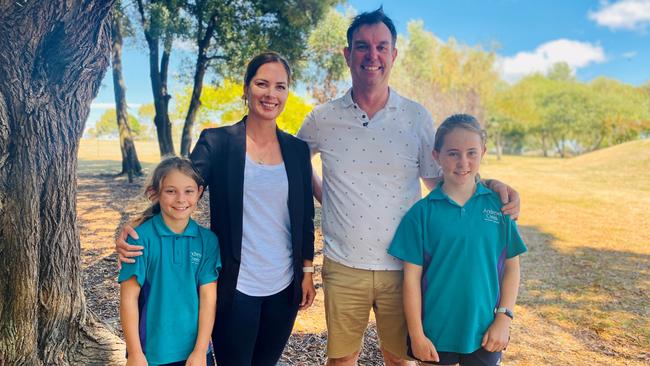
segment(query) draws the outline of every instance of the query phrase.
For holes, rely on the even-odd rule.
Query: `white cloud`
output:
[[[561,62],[565,62],[574,70],[587,66],[593,63],[605,62],[605,54],[603,48],[600,46],[585,42],[565,39],[558,39],[543,44],[539,46],[532,52],[520,52],[513,56],[500,58],[500,64],[502,73],[505,80],[513,82],[528,74],[536,72],[545,72],[556,63]]]
[[[90,105],[91,110],[102,110],[111,109],[115,108],[115,103],[98,103],[94,102]],[[127,107],[130,108],[135,108],[135,109],[139,108],[142,104],[131,103],[127,103]]]
[[[623,0],[613,3],[604,3],[601,8],[597,11],[589,13],[589,18],[601,26],[605,26],[611,29],[626,29],[628,30],[643,29],[650,23],[650,0]]]

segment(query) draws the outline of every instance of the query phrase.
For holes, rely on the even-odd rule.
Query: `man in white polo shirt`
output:
[[[434,125],[430,114],[419,104],[400,96],[388,86],[390,71],[397,55],[395,26],[381,9],[361,14],[354,19],[347,32],[348,45],[343,51],[352,76],[353,87],[342,97],[315,108],[306,119],[297,136],[309,144],[312,154],[320,153],[323,166],[323,181],[315,177],[314,194],[322,204],[322,226],[324,237],[324,263],[322,271],[328,332],[328,365],[355,365],[358,357],[363,334],[367,326],[370,308],[374,311],[384,360],[387,365],[406,365],[406,327],[402,304],[402,263],[386,252],[403,214],[421,197],[420,177],[429,189],[435,186],[439,172],[432,155],[434,140]],[[518,214],[518,196],[503,184],[494,181],[490,188],[500,190],[505,198],[509,192],[514,201],[505,206],[507,214]]]

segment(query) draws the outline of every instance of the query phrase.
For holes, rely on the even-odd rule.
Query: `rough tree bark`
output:
[[[192,139],[192,131],[200,105],[201,105],[200,99],[202,90],[204,77],[208,66],[209,60],[207,53],[209,47],[216,28],[216,15],[213,15],[208,23],[202,38],[198,41],[198,51],[193,82],[193,90],[184,124],[181,141],[181,156],[189,156]],[[202,20],[198,19],[200,28],[203,25]],[[202,29],[199,29],[199,34],[202,34]]]
[[[122,159],[122,170],[120,175],[127,174],[129,183],[133,182],[133,177],[143,175],[141,165],[138,158],[134,143],[131,129],[128,122],[128,117],[126,99],[126,89],[122,72],[122,51],[123,39],[120,21],[121,13],[114,15],[112,29],[112,67],[114,90],[116,106],[116,114]]]
[[[82,286],[80,258],[80,245],[76,219],[76,184],[77,150],[91,102],[97,92],[109,61],[110,49],[110,11],[113,0],[78,1],[68,0],[26,1],[0,0],[0,133],[0,365],[17,365],[116,364],[123,362],[124,348],[120,339],[102,325],[87,308]]]
[[[167,82],[169,62],[172,46],[173,36],[168,34],[164,36],[162,57],[159,56],[159,46],[160,36],[158,32],[152,28],[146,15],[147,10],[142,0],[137,0],[137,6],[149,51],[149,55],[150,77],[155,110],[154,123],[156,127],[160,153],[162,157],[168,155],[175,155],[175,152],[172,137],[172,127],[168,111],[169,101],[171,97],[168,93]],[[160,66],[158,63],[160,57]]]

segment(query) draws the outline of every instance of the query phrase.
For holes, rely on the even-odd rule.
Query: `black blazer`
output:
[[[243,187],[245,160],[246,134],[246,116],[241,121],[231,126],[203,130],[190,156],[193,163],[202,176],[209,191],[211,216],[210,221],[211,230],[216,234],[219,240],[222,268],[218,281],[217,305],[218,311],[228,311],[235,291],[241,258],[243,201]],[[306,143],[291,135],[277,129],[277,135],[288,178],[288,203],[294,272],[293,287],[293,301],[299,303],[302,296],[301,282],[303,277],[303,259],[312,260],[314,255],[314,205],[312,195],[312,173],[309,148]]]

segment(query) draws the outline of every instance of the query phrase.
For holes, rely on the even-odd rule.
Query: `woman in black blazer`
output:
[[[276,119],[283,109],[287,98],[291,74],[288,63],[276,53],[269,52],[258,55],[249,62],[244,81],[244,96],[250,113],[235,125],[204,130],[191,154],[191,160],[203,177],[210,192],[211,228],[218,236],[221,253],[222,269],[218,281],[217,304],[217,317],[213,331],[213,340],[219,366],[239,365],[275,365],[279,359],[290,334],[298,309],[310,307],[315,295],[312,276],[314,248],[313,207],[310,154],[307,144],[277,128]]]

